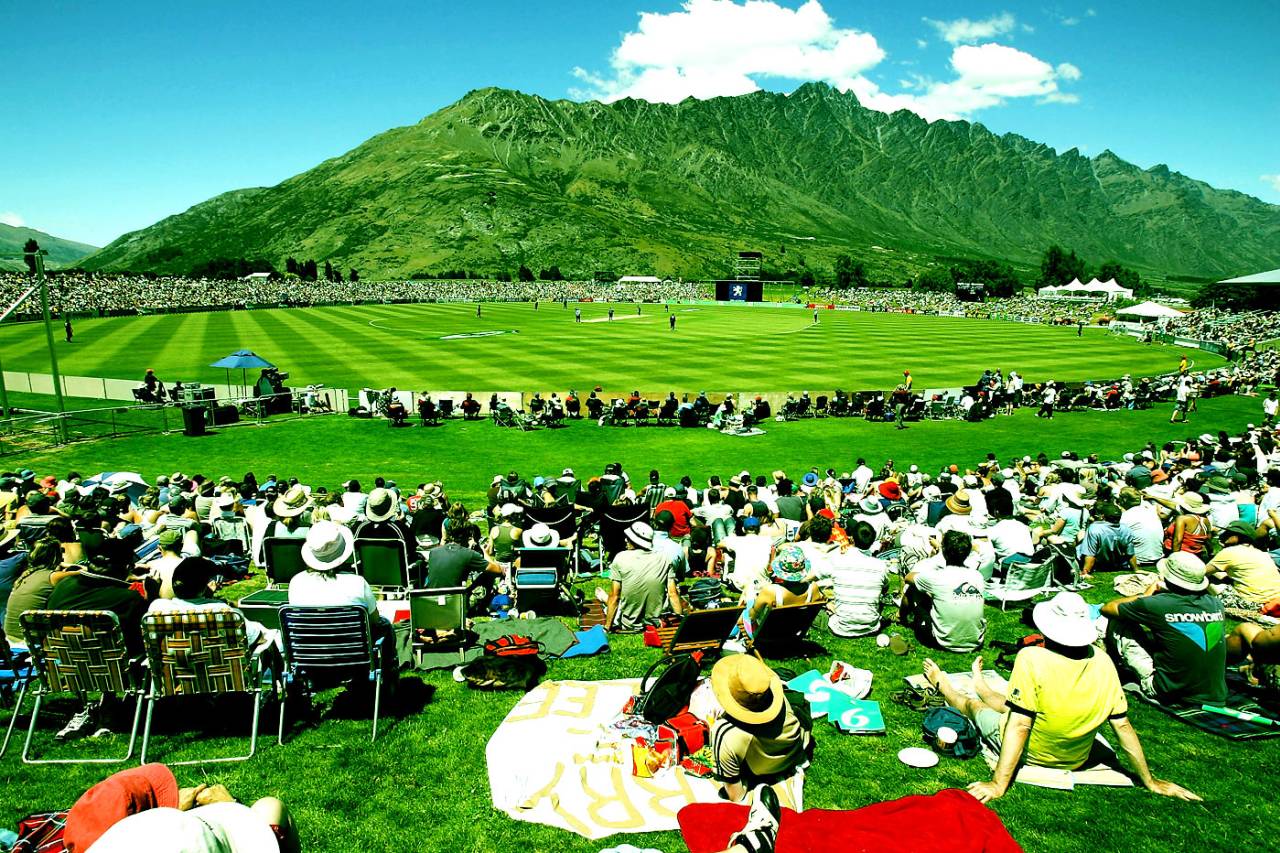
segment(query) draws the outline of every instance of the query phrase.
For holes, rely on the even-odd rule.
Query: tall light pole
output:
[[[57,410],[58,414],[58,430],[61,441],[65,443],[67,439],[65,408],[57,357],[55,347],[44,262],[45,250],[26,253],[28,258],[32,258],[40,291],[41,305],[44,322]]]

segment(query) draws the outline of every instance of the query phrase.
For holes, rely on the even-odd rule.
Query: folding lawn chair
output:
[[[1050,592],[1054,587],[1053,560],[1046,560],[1042,562],[1011,563],[1007,564],[1007,572],[1003,581],[992,579],[985,584],[984,597],[987,601],[998,601],[1002,610],[1006,610],[1009,603],[1030,601],[1040,594]]]
[[[105,611],[29,610],[20,616],[32,663],[38,677],[34,693],[35,698],[22,755],[23,762],[32,764],[115,763],[130,760],[134,750],[145,691],[140,675],[141,658],[129,655],[116,613]],[[81,759],[32,759],[29,754],[44,697],[55,693],[72,693],[84,700],[91,693],[124,697],[136,695],[136,704],[127,753],[121,757]],[[20,711],[20,704],[15,710],[15,717]]]
[[[358,572],[381,597],[402,598],[410,586],[408,553],[404,542],[398,539],[356,539],[354,543],[355,555]]]
[[[608,506],[601,515],[599,522],[599,540],[601,563],[606,566],[613,555],[625,548],[624,530],[637,521],[647,521],[650,510],[646,504],[632,506],[628,505]]]
[[[301,556],[304,539],[296,537],[268,537],[263,542],[264,561],[268,580],[267,588],[272,589],[286,587],[292,578],[307,568]]]
[[[0,759],[5,754],[18,718],[18,712],[29,685],[35,676],[35,671],[31,663],[29,654],[25,648],[10,648],[4,637],[0,635],[0,693],[8,700],[13,698],[14,686],[18,688],[14,711],[7,729],[3,743],[0,747]]]
[[[752,649],[760,653],[781,652],[797,646],[806,639],[808,633],[819,613],[823,612],[828,602],[824,600],[807,603],[781,606],[769,609],[756,628],[752,640]]]
[[[385,638],[373,642],[368,611],[358,606],[335,606],[309,607],[289,605],[281,608],[279,612],[284,652],[283,691],[281,696],[278,743],[284,743],[288,686],[296,681],[310,692],[353,681],[366,680],[374,684],[372,742],[376,739],[380,709],[382,677],[381,646]]]
[[[528,528],[537,523],[546,524],[554,530],[559,540],[573,540],[574,546],[573,553],[568,565],[570,582],[576,577],[578,569],[578,528],[581,518],[581,512],[571,505],[567,506],[521,506]]]
[[[181,696],[217,696],[247,692],[253,696],[252,724],[249,751],[246,755],[167,762],[172,765],[198,764],[247,760],[255,754],[264,686],[261,660],[253,655],[248,648],[244,617],[234,610],[211,610],[205,609],[146,615],[143,620],[144,642],[150,667],[150,683],[140,760],[146,764],[154,710],[159,699]]]
[[[719,651],[732,633],[743,611],[741,606],[689,612],[684,617],[664,649],[667,656],[697,651]]]
[[[408,593],[415,662],[420,664],[422,655],[426,650],[425,644],[419,641],[419,631],[454,631],[458,639],[459,662],[465,662],[466,644],[464,634],[466,628],[469,599],[469,591],[466,587],[412,590]]]
[[[515,553],[519,567],[512,567],[510,576],[516,608],[521,611],[552,612],[558,605],[565,587],[564,582],[568,575],[572,552],[566,548],[518,548]]]

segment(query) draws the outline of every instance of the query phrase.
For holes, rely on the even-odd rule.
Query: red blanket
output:
[[[997,815],[964,791],[950,789],[931,796],[911,796],[850,811],[808,810],[800,814],[784,808],[775,853],[861,853],[910,853],[945,850],[949,853],[1021,853],[1021,848],[1008,833]],[[726,849],[731,836],[745,825],[748,807],[726,803],[699,803],[685,806],[678,812],[678,822],[690,853],[713,853]]]

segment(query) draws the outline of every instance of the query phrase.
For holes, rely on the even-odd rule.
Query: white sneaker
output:
[[[55,738],[60,741],[72,739],[84,735],[92,723],[90,711],[86,709],[75,714],[61,730],[56,733]]]

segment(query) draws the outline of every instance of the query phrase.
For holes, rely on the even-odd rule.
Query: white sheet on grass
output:
[[[616,834],[677,829],[676,813],[687,803],[717,801],[717,784],[684,773],[680,768],[667,768],[651,779],[633,777],[629,758],[620,753],[621,763],[610,761],[611,749],[598,747],[606,724],[613,720],[638,687],[638,679],[603,681],[547,681],[522,697],[491,737],[485,749],[493,806],[515,819],[559,827],[593,840]]]

